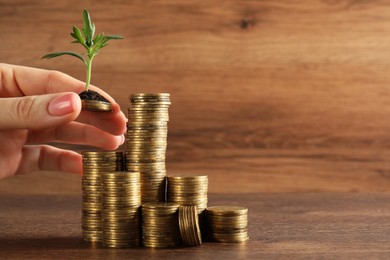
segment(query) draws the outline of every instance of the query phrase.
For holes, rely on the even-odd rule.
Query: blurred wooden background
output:
[[[167,168],[169,173],[209,173],[211,192],[279,192],[318,191],[362,192],[390,191],[390,46],[390,1],[322,0],[213,0],[209,1],[181,0],[118,0],[108,1],[56,0],[0,0],[0,62],[60,70],[84,81],[84,65],[70,57],[48,61],[39,58],[48,52],[65,50],[82,51],[78,46],[69,44],[72,25],[81,26],[81,14],[84,7],[89,10],[99,32],[124,35],[125,40],[112,42],[95,60],[92,83],[106,90],[120,103],[125,114],[128,106],[128,94],[136,92],[171,92],[172,99]],[[0,184],[0,193],[15,193],[18,187],[34,193],[80,193],[80,177],[58,173],[38,173],[4,180]]]

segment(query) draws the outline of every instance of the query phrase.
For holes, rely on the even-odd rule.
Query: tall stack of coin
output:
[[[83,240],[91,242],[100,242],[102,239],[102,233],[101,210],[102,206],[101,195],[101,173],[111,171],[121,170],[123,167],[123,152],[107,151],[89,151],[82,153],[83,159],[82,193],[83,202],[82,203],[82,228]]]
[[[156,247],[160,248],[165,247],[173,247],[179,245],[181,240],[178,219],[178,211],[179,205],[174,203],[154,203],[142,203],[142,231],[143,245],[147,247]]]
[[[228,243],[243,242],[249,239],[247,230],[248,222],[248,209],[244,207],[232,206],[215,206],[207,208],[205,212],[206,222],[207,238],[211,241]]]
[[[195,205],[191,205],[193,206],[180,206],[179,209],[178,215],[179,219],[179,223],[181,238],[183,242],[185,245],[194,246],[198,246],[202,244],[201,233],[199,225],[198,218],[197,210]]]
[[[140,178],[140,172],[106,172],[101,174],[102,182],[102,214],[103,246],[110,247],[132,247],[140,245],[140,209],[141,201]]]
[[[147,94],[143,93],[130,95],[130,107],[128,110],[128,115],[129,121],[127,135],[127,144],[126,163],[127,171],[141,172],[141,186],[142,202],[160,202],[165,201],[165,178],[166,174],[165,161],[167,142],[167,125],[169,120],[168,111],[170,103],[170,94],[166,93]]]
[[[196,205],[198,213],[199,215],[207,208],[208,196],[207,198],[208,186],[208,175],[176,175],[172,176],[168,176],[167,179],[168,184],[167,187],[167,201],[177,203],[181,205]]]

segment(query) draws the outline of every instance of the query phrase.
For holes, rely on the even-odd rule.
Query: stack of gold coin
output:
[[[199,226],[197,210],[195,205],[191,205],[193,206],[180,206],[179,209],[178,213],[179,223],[181,238],[183,242],[185,245],[194,246],[199,246],[202,244],[201,233]]]
[[[141,184],[142,202],[161,202],[165,201],[165,178],[166,174],[165,161],[167,142],[167,125],[169,120],[168,111],[170,103],[170,94],[166,93],[147,94],[143,93],[130,95],[130,107],[128,110],[128,115],[129,121],[127,135],[127,144],[126,163],[127,171],[141,172]]]
[[[147,247],[155,247],[159,248],[168,247],[173,247],[179,245],[181,241],[180,237],[180,233],[178,219],[178,211],[179,205],[174,203],[155,203],[152,202],[148,203],[142,203],[142,231],[143,245]]]
[[[228,243],[243,242],[249,239],[247,230],[248,222],[248,209],[244,207],[232,206],[215,206],[207,208],[205,212],[206,222],[207,238],[211,241]]]
[[[123,168],[123,152],[107,151],[90,151],[82,153],[83,159],[82,193],[83,202],[82,203],[82,228],[83,240],[91,242],[100,242],[102,239],[102,232],[101,211],[102,207],[101,194],[101,173],[109,171],[113,171]]]
[[[102,182],[102,214],[103,246],[119,248],[128,247],[132,247],[140,245],[140,207],[141,203],[140,180],[140,172],[106,172],[101,174]]]
[[[197,210],[199,215],[207,208],[208,196],[207,198],[208,186],[208,175],[174,175],[167,177],[167,201],[177,203],[181,205],[196,205]]]

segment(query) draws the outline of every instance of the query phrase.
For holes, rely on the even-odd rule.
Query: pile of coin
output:
[[[208,196],[207,198],[208,186],[208,175],[174,175],[167,177],[167,201],[177,203],[181,205],[196,205],[197,211],[199,215],[207,208]]]
[[[198,246],[202,244],[201,233],[199,226],[197,210],[195,205],[191,205],[193,206],[180,206],[179,209],[178,213],[179,223],[181,238],[183,242],[185,245],[194,246]]]
[[[110,247],[132,247],[140,245],[140,207],[141,203],[140,180],[140,173],[136,172],[106,172],[101,174],[102,182],[102,214],[103,246]]]
[[[174,203],[155,203],[152,202],[148,203],[142,203],[142,233],[143,245],[147,247],[153,247],[157,248],[170,247],[178,246],[181,243],[179,226],[178,219],[178,213],[179,205]]]
[[[91,242],[102,242],[103,246],[116,248],[133,247],[142,244],[147,247],[161,248],[178,246],[182,241],[185,245],[194,246],[202,245],[202,235],[215,242],[242,242],[248,240],[248,208],[229,206],[207,207],[208,175],[174,175],[167,178],[165,164],[169,115],[168,111],[170,104],[170,93],[156,93],[152,94],[140,93],[130,95],[130,106],[128,110],[127,145],[125,159],[122,152],[112,151],[93,151],[83,152],[83,166],[82,189],[83,193],[82,214],[82,228],[83,240]],[[110,110],[104,105],[91,104],[84,104],[85,109],[96,110]]]
[[[127,134],[127,140],[126,167],[127,171],[141,172],[141,186],[142,202],[161,202],[165,201],[165,178],[166,174],[165,161],[167,142],[167,127],[169,119],[168,110],[170,103],[170,94],[166,93],[147,94],[143,93],[130,95],[130,107],[128,110],[128,116],[129,120]]]
[[[247,230],[248,222],[248,209],[244,207],[232,206],[216,206],[207,208],[205,212],[206,224],[207,237],[210,241],[217,242],[231,243],[247,241],[249,239]]]
[[[82,153],[83,159],[82,193],[82,232],[84,241],[95,242],[100,242],[102,239],[102,233],[101,210],[102,206],[101,195],[101,173],[109,171],[115,171],[123,168],[123,152],[107,151],[89,151]]]

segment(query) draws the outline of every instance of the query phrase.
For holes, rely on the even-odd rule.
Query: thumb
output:
[[[65,93],[59,93],[34,96],[29,96],[14,98],[0,98],[0,130],[19,129],[27,129],[36,130],[58,126],[75,120],[78,116],[81,110],[81,101],[78,95],[72,92],[67,92]]]

